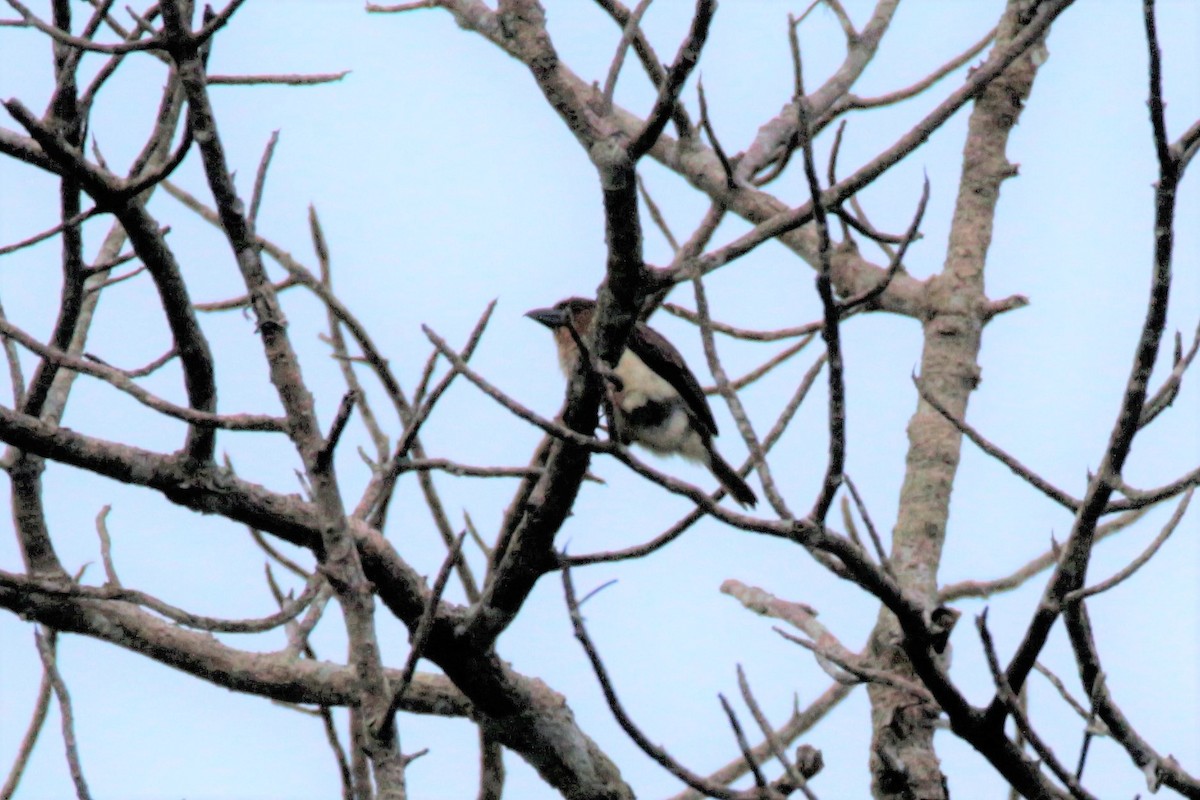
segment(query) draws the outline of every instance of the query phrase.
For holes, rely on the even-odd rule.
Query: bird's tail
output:
[[[741,505],[747,507],[754,507],[758,501],[754,492],[735,470],[725,461],[710,443],[709,448],[709,467],[714,476],[732,497]]]

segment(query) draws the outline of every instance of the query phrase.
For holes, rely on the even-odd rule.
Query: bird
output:
[[[678,454],[705,466],[736,501],[745,507],[754,507],[758,501],[755,493],[714,447],[713,438],[718,432],[711,408],[696,378],[677,349],[662,335],[644,323],[637,322],[614,369],[613,395],[615,438],[623,444],[637,443],[660,455]],[[531,310],[524,315],[553,330],[560,366],[569,379],[573,373],[579,358],[579,343],[588,329],[595,310],[595,301],[573,296],[550,307]]]

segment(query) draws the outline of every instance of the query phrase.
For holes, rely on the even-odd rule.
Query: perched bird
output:
[[[635,325],[614,371],[616,379],[613,383],[615,437],[624,444],[636,442],[659,454],[678,454],[705,465],[734,499],[744,506],[754,506],[758,499],[748,485],[715,449],[712,439],[718,432],[712,412],[696,378],[676,348],[658,332],[640,322]],[[526,316],[552,329],[557,347],[560,365],[568,377],[573,373],[580,355],[576,335],[581,342],[588,329],[595,309],[594,301],[581,298],[568,298],[551,307],[529,311]]]

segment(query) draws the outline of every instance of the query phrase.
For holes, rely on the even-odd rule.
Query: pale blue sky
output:
[[[342,83],[312,88],[213,88],[222,135],[245,194],[271,130],[281,130],[258,230],[311,265],[306,206],[317,205],[333,255],[335,287],[373,333],[407,388],[414,387],[429,349],[421,323],[459,344],[490,299],[499,305],[473,365],[531,407],[552,416],[563,389],[546,331],[522,318],[523,311],[595,289],[603,270],[603,226],[593,168],[521,67],[438,11],[370,17],[354,2],[251,0],[219,38],[212,73],[353,71]],[[1026,294],[1032,305],[997,320],[985,331],[981,388],[971,400],[970,422],[1041,473],[1077,496],[1108,435],[1144,308],[1150,267],[1153,160],[1146,109],[1145,50],[1137,1],[1091,0],[1063,14],[1009,152],[1022,174],[1004,185],[986,282],[991,297]],[[772,720],[818,695],[829,683],[810,657],[716,590],[729,577],[817,607],[825,625],[856,650],[874,622],[876,604],[824,572],[801,549],[707,524],[642,563],[598,566],[575,575],[582,589],[619,579],[587,605],[587,619],[623,699],[650,737],[701,774],[737,753],[715,694],[737,695],[734,664],[743,664]],[[338,780],[318,723],[262,700],[233,694],[101,644],[64,636],[60,664],[73,693],[83,764],[97,798],[335,797]],[[150,494],[52,466],[46,474],[51,526],[68,569],[93,561],[88,577],[101,581],[93,517],[106,504],[122,581],[202,614],[248,616],[272,611],[258,553],[242,529],[171,506]],[[1199,529],[1194,512],[1154,561],[1124,587],[1094,601],[1093,615],[1112,690],[1147,738],[1195,772],[1200,766]],[[894,522],[921,333],[913,321],[870,315],[845,325],[850,420],[848,467],[883,532]],[[726,0],[699,68],[715,126],[727,150],[740,151],[792,92],[784,20],[807,3]],[[942,581],[1005,575],[1067,532],[1070,517],[967,444],[954,497]],[[544,580],[499,648],[502,657],[566,695],[583,729],[602,743],[642,798],[673,794],[678,784],[634,749],[613,722],[569,627],[557,580]],[[906,262],[918,278],[940,270],[960,166],[965,110],[861,198],[879,228],[904,229],[928,173],[932,193],[923,233]],[[978,38],[999,15],[999,1],[906,3],[857,93],[877,94],[910,84]],[[715,316],[745,327],[805,323],[819,316],[809,267],[772,243],[712,277],[708,292]],[[578,554],[650,539],[689,508],[604,458],[593,465],[608,485],[587,485],[560,540]],[[525,464],[538,435],[460,380],[423,432],[429,454],[474,464]],[[432,750],[408,771],[413,798],[473,797],[476,738],[468,722],[403,718],[404,750]],[[143,278],[110,290],[88,349],[121,366],[146,364],[169,346],[152,288]],[[126,165],[149,127],[164,71],[151,57],[136,54],[98,109],[91,131],[110,164]],[[1176,136],[1200,114],[1200,8],[1189,0],[1160,2],[1169,130]],[[220,361],[221,410],[275,411],[252,322],[237,312],[203,318]],[[1138,441],[1126,479],[1150,487],[1195,466],[1200,450],[1200,395],[1193,375],[1172,410]],[[827,767],[813,787],[823,799],[867,795],[867,707],[861,690],[804,740],[823,750]],[[79,380],[65,425],[164,451],[177,448],[181,431],[95,381]],[[240,281],[223,240],[161,192],[153,200],[199,301],[236,295]],[[40,670],[29,626],[0,614],[0,771],[6,769],[27,721]],[[0,260],[0,299],[13,322],[45,337],[59,289],[54,242]],[[619,33],[590,3],[548,2],[549,28],[562,57],[579,74],[602,82]],[[825,468],[824,392],[817,388],[771,463],[795,505],[806,508]],[[55,185],[31,169],[0,160],[0,244],[55,224]],[[1180,195],[1175,294],[1168,327],[1190,339],[1200,313],[1200,194],[1194,174]],[[840,163],[846,175],[892,141],[962,80],[962,71],[899,109],[851,115]],[[51,59],[37,33],[0,27],[0,95],[44,107]],[[325,316],[313,301],[293,293],[286,309],[325,423],[344,390],[318,336]],[[245,476],[277,490],[296,491],[292,457],[280,438],[222,434],[218,444]],[[388,534],[421,571],[436,572],[443,552],[413,486],[401,486]],[[454,525],[466,510],[490,538],[515,484],[438,477]],[[53,709],[18,798],[71,796]],[[686,236],[707,207],[680,179],[647,162],[642,175],[679,236]],[[939,737],[953,794],[1001,798],[1001,782],[965,744]],[[964,601],[952,671],[980,702],[989,690],[972,618],[984,604]],[[841,55],[835,19],[820,9],[802,30],[808,86],[816,86]],[[1146,788],[1117,747],[1098,741],[1087,773],[1103,796],[1130,796]],[[1037,578],[1023,591],[992,600],[989,620],[1003,656],[1013,648],[1042,587]],[[1073,763],[1080,730],[1044,682],[1034,681],[1032,705],[1049,741]],[[763,430],[817,353],[808,351],[743,397]],[[1160,508],[1126,536],[1097,548],[1093,578],[1107,577],[1143,548],[1172,510]],[[665,59],[685,32],[690,2],[658,0],[645,24]],[[509,797],[553,797],[526,765],[508,753]],[[661,313],[655,320],[698,369],[704,363],[695,330]],[[728,371],[740,375],[774,350],[718,339]],[[617,100],[644,112],[652,99],[630,58]],[[343,483],[352,505],[366,475],[351,446],[342,448]],[[386,620],[380,630],[388,663],[402,664],[408,636]],[[342,637],[334,614],[315,639],[325,658],[341,659]],[[722,450],[732,459],[744,453],[727,413],[718,407]],[[670,250],[647,220],[646,260],[665,264]],[[1045,657],[1067,676],[1071,657],[1058,629]],[[774,186],[784,199],[799,203],[808,191],[796,173]],[[21,568],[11,535],[0,536],[0,570]],[[655,464],[708,486],[706,473],[675,459]],[[195,155],[181,168],[180,183],[203,190]],[[179,399],[177,373],[166,371],[151,387]],[[282,645],[281,635],[226,641],[264,650]],[[645,510],[645,521],[632,528],[618,511],[627,502]],[[732,240],[746,225],[726,221],[714,241]],[[93,253],[107,227],[91,222],[85,233]],[[845,3],[860,25],[871,3]]]

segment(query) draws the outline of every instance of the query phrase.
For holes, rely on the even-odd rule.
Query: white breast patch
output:
[[[679,454],[692,460],[708,463],[708,453],[699,435],[694,429],[683,398],[671,384],[654,372],[633,352],[625,350],[614,371],[623,384],[620,400],[621,409],[629,414],[650,402],[667,404],[671,410],[658,425],[642,425],[632,431],[635,441],[660,454]]]
[[[622,355],[615,369],[617,375],[623,383],[624,398],[621,405],[628,410],[639,407],[649,399],[661,401],[673,399],[679,396],[678,391],[666,381],[648,367],[637,355],[627,349]]]

